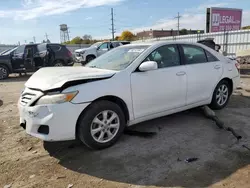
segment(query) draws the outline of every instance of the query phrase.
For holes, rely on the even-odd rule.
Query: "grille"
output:
[[[34,100],[35,97],[36,99],[36,94],[30,93],[23,93],[21,97],[20,103],[23,105],[26,105]]]

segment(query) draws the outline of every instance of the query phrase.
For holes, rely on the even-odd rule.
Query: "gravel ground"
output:
[[[136,130],[154,132],[154,135],[124,135],[115,146],[101,151],[92,151],[76,142],[65,142],[45,143],[38,139],[28,136],[19,125],[17,102],[20,92],[27,77],[9,79],[0,83],[0,187],[12,187],[31,188],[50,187],[61,188],[65,187],[82,188],[94,187],[101,188],[130,187],[134,188],[145,187],[227,187],[231,188],[236,187],[247,188],[250,184],[250,151],[242,147],[242,143],[250,147],[250,103],[249,92],[244,90],[250,88],[250,78],[242,78],[242,87],[232,97],[230,102],[226,108],[215,113],[228,125],[232,127],[244,137],[240,143],[229,133],[218,129],[212,121],[205,118],[199,109],[195,109],[157,119],[136,125],[132,128]],[[187,157],[197,157],[197,161],[190,163],[184,162]]]

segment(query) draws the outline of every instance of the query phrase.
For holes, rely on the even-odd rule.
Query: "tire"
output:
[[[219,82],[215,89],[213,93],[212,101],[209,106],[210,106],[211,109],[218,110],[223,109],[228,103],[230,98],[231,92],[231,87],[227,80],[221,80],[223,81]]]
[[[109,147],[116,143],[121,136],[125,128],[125,117],[123,112],[120,107],[116,104],[112,102],[108,101],[97,101],[92,104],[88,108],[86,112],[80,116],[77,127],[77,136],[79,140],[87,146],[92,149],[104,149]],[[105,118],[105,113],[106,115],[107,118]]]
[[[9,75],[9,68],[8,70],[7,66],[3,65],[0,65],[0,80],[7,79]]]
[[[88,63],[96,58],[94,57],[96,56],[90,55],[88,57],[87,55],[86,62],[87,63]]]
[[[62,61],[58,60],[56,61],[55,61],[53,66],[56,67],[60,67],[64,66],[64,63]]]

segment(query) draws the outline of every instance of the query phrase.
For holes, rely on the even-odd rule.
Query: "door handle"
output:
[[[215,65],[214,68],[216,69],[220,69],[222,67],[219,65]]]
[[[186,72],[182,71],[175,74],[178,76],[182,76],[186,74]]]

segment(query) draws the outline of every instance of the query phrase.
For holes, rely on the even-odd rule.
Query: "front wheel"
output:
[[[9,75],[9,71],[7,67],[4,65],[0,65],[0,80],[7,79]]]
[[[87,55],[86,62],[87,63],[88,63],[96,58],[94,57],[96,56],[90,55],[88,57]]]
[[[125,117],[120,107],[116,104],[112,102],[108,101],[98,101],[91,104],[91,105],[84,114],[80,117],[77,129],[77,135],[80,140],[91,149],[103,149],[111,146],[117,142],[124,130],[125,126]]]
[[[216,87],[214,91],[212,101],[210,105],[211,108],[217,110],[221,109],[225,107],[229,101],[229,100],[231,93],[231,89],[229,84],[228,81],[224,80],[222,80]]]

